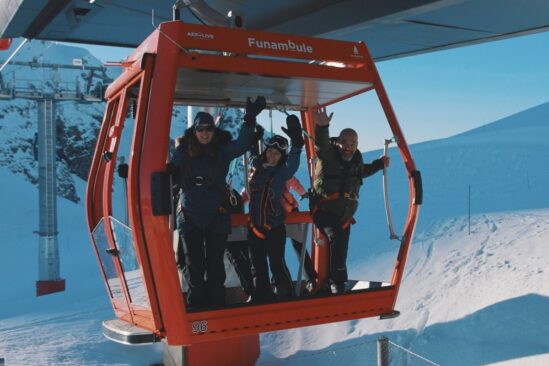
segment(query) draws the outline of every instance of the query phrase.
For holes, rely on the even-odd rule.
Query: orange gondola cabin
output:
[[[206,364],[217,356],[220,364],[254,364],[259,352],[259,333],[374,316],[389,317],[396,315],[395,305],[421,201],[421,180],[374,64],[364,43],[340,41],[190,24],[174,21],[161,24],[123,64],[124,72],[106,91],[107,106],[89,176],[87,191],[87,218],[93,244],[117,319],[103,323],[104,334],[111,339],[131,344],[165,340],[169,345],[188,346],[187,361]],[[305,146],[309,176],[313,179],[315,155],[312,111],[369,91],[376,93],[400,152],[409,179],[409,206],[390,283],[376,283],[356,280],[349,281],[347,293],[333,296],[300,296],[290,300],[263,304],[247,304],[238,299],[239,289],[227,289],[228,305],[222,308],[209,308],[202,311],[188,311],[174,254],[173,208],[168,167],[173,105],[244,108],[247,97],[266,96],[267,108],[283,108],[300,113],[303,129],[308,136]],[[327,247],[318,231],[312,230],[309,250],[321,285],[326,279],[328,267]],[[286,225],[311,223],[309,212],[289,213]],[[233,231],[246,231],[247,216],[243,214],[232,216]],[[115,181],[123,177],[124,189],[114,189]],[[217,352],[203,352],[213,345]]]

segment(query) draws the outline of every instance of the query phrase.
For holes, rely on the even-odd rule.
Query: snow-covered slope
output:
[[[544,315],[549,304],[549,258],[546,247],[549,237],[549,209],[474,215],[471,221],[471,235],[468,234],[468,222],[466,218],[456,218],[434,222],[431,227],[418,233],[408,264],[408,272],[402,285],[396,308],[402,312],[400,317],[390,320],[367,319],[268,334],[263,336],[263,365],[275,365],[281,363],[281,359],[292,356],[308,357],[327,347],[336,350],[343,347],[373,340],[383,336],[441,365],[481,365],[522,357],[546,354],[539,363],[512,363],[508,364],[545,365],[549,360],[549,339],[545,336],[549,330],[549,323]],[[360,364],[361,354],[356,354],[356,364]],[[372,263],[379,258],[371,258]],[[331,363],[318,363],[325,366]]]

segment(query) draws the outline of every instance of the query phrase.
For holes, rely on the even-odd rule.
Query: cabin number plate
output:
[[[208,326],[208,322],[205,320],[201,321],[196,321],[192,323],[192,333],[196,334],[199,333],[205,333],[207,330]]]

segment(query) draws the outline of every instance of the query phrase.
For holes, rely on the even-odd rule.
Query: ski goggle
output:
[[[209,125],[198,125],[194,127],[196,132],[212,132],[214,131],[214,127]]]
[[[288,142],[284,140],[280,139],[271,139],[265,142],[266,149],[267,148],[273,147],[283,151],[287,150],[288,146]]]

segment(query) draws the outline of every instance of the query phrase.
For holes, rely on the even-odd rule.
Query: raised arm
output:
[[[295,175],[299,167],[301,151],[303,149],[293,146],[292,146],[289,153],[287,162],[280,171],[280,173],[285,181],[289,180],[289,179]]]
[[[282,129],[289,137],[291,141],[291,149],[288,158],[286,169],[284,169],[285,179],[287,180],[294,176],[299,166],[300,160],[300,155],[304,142],[302,131],[298,117],[294,115],[289,115],[286,119],[287,127],[282,127]]]
[[[246,111],[243,124],[236,140],[232,141],[226,145],[225,151],[225,155],[227,159],[231,160],[245,153],[253,143],[256,123],[256,118],[266,106],[266,99],[262,96],[258,96],[254,102],[247,98]]]
[[[255,125],[253,126],[245,122],[241,127],[238,137],[234,140],[229,142],[225,147],[224,153],[227,160],[231,160],[235,158],[244,154],[250,147],[253,141],[254,135]]]
[[[315,112],[313,114],[313,119],[316,126],[315,131],[315,143],[317,147],[318,151],[317,152],[320,158],[324,158],[323,157],[333,153],[333,146],[330,142],[329,135],[329,125],[331,120],[333,116],[333,112],[328,116],[325,108],[320,108]]]

